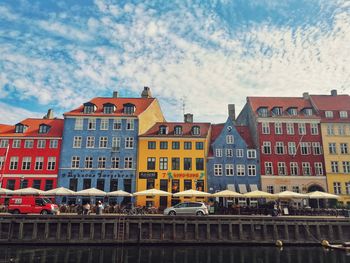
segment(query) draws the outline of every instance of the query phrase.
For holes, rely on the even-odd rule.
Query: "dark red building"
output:
[[[56,187],[57,183],[58,166],[60,155],[60,151],[62,139],[63,123],[62,119],[53,118],[51,110],[43,119],[30,118],[26,119],[15,125],[0,125],[0,187],[15,190],[21,188],[31,187],[43,190],[48,190]]]

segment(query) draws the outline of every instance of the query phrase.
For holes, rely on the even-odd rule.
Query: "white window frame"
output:
[[[310,130],[311,134],[312,135],[318,135],[319,133],[318,124],[316,123],[311,123],[310,126],[311,132]]]
[[[297,151],[296,147],[296,143],[294,142],[288,142],[288,154],[294,156],[295,156]]]
[[[223,153],[223,152],[221,148],[216,148],[215,151],[215,156],[218,157],[222,157]]]
[[[82,144],[82,137],[80,136],[74,136],[73,141],[73,148],[81,148]]]
[[[134,147],[134,138],[132,137],[126,137],[125,140],[125,149],[133,149]]]
[[[309,162],[302,162],[302,175],[305,176],[311,176],[312,174],[311,167]],[[306,173],[306,169],[310,170],[309,171],[309,174]]]
[[[30,170],[31,168],[31,157],[23,157],[22,160],[22,170]]]
[[[321,144],[320,142],[313,142],[312,144],[313,154],[316,155],[321,155],[323,154]]]
[[[84,120],[83,118],[77,118],[76,117],[75,122],[74,130],[83,130],[83,126]]]
[[[43,170],[44,164],[44,157],[40,156],[39,156],[35,157],[34,171],[35,170]]]
[[[323,166],[321,162],[315,162],[314,164],[315,174],[316,176],[320,176],[324,175],[323,172]]]
[[[225,167],[225,172],[226,176],[234,176],[234,165],[232,164],[226,164]]]
[[[243,164],[237,164],[236,166],[236,170],[237,176],[245,176],[245,165]]]
[[[278,174],[279,176],[283,176],[287,175],[286,164],[285,162],[278,162],[277,164],[278,170]]]
[[[134,130],[134,119],[126,119],[126,130]]]
[[[131,157],[125,157],[124,160],[124,169],[133,169],[133,158]]]
[[[304,123],[298,123],[298,131],[299,135],[306,135],[306,124]]]
[[[256,176],[256,165],[248,164],[247,167],[248,172],[248,176]]]
[[[214,176],[222,176],[222,164],[214,164]]]
[[[108,137],[106,136],[102,136],[100,137],[99,138],[99,148],[107,148],[108,144]]]
[[[331,172],[334,173],[339,173],[339,162],[337,161],[331,161]]]
[[[88,118],[88,125],[87,130],[96,130],[96,118]]]
[[[234,144],[234,136],[232,135],[226,135],[226,144]]]
[[[327,124],[327,135],[334,135],[334,125],[332,124]]]
[[[271,142],[269,141],[264,141],[262,146],[262,150],[263,154],[272,154]],[[268,149],[268,152],[264,150],[267,149]]]
[[[46,146],[46,140],[42,139],[39,139],[37,142],[37,148],[40,149],[44,149]]]
[[[300,142],[300,149],[301,155],[310,155],[311,152],[310,147],[310,142]],[[304,151],[305,150],[307,151]]]
[[[93,136],[88,136],[86,140],[86,148],[94,148],[95,144],[95,137]]]
[[[339,114],[340,118],[348,118],[348,112],[346,111],[340,111]]]
[[[277,141],[275,147],[275,154],[278,155],[284,155],[285,153],[285,149],[284,142],[282,141]],[[282,152],[278,151],[281,149],[282,149]]]
[[[105,169],[106,167],[106,157],[102,156],[103,157],[98,157],[98,164],[97,168],[100,169]]]
[[[78,156],[72,156],[71,161],[71,168],[75,169],[80,167],[80,157]]]
[[[101,118],[100,123],[100,130],[109,130],[109,119],[105,118]]]
[[[27,140],[29,139],[25,140],[24,147],[25,148],[29,149],[32,148],[33,148],[34,142],[34,140]]]
[[[299,175],[299,167],[297,162],[290,162],[290,174],[291,176],[295,176]]]
[[[283,126],[281,122],[277,122],[273,125],[275,125],[275,134],[281,135],[282,133],[283,135]]]
[[[47,171],[48,170],[52,171],[56,169],[56,157],[48,157],[47,167]]]
[[[328,118],[333,118],[333,111],[325,111],[325,117]]]
[[[265,171],[265,175],[272,175],[274,174],[273,170],[273,166],[272,162],[266,162],[264,163]],[[271,173],[268,173],[269,168],[271,171]]]
[[[113,130],[122,130],[122,120],[120,119],[114,119],[113,122]]]
[[[334,194],[340,195],[342,191],[341,190],[341,183],[339,182],[333,182],[333,186]]]
[[[236,149],[236,157],[239,158],[243,158],[244,154],[244,150],[242,149]]]
[[[266,122],[263,122],[262,125],[262,134],[270,134],[270,123]]]
[[[111,169],[120,169],[120,158],[118,157],[112,157],[111,160]]]
[[[22,141],[18,139],[14,139],[12,143],[12,148],[20,148],[21,142]],[[38,142],[40,141],[39,139]],[[37,148],[39,148],[38,146]]]
[[[288,123],[286,124],[287,134],[290,135],[294,135],[295,133],[294,127],[294,123]]]
[[[226,152],[226,157],[230,157],[228,158],[233,157],[234,157],[234,154],[233,149],[227,149],[225,150]]]

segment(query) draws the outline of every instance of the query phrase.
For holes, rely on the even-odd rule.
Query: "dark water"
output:
[[[97,247],[66,246],[46,247],[40,246],[36,247],[22,246],[0,246],[0,263],[9,262],[27,262],[32,263],[36,262],[65,263],[71,262],[78,263],[113,262],[144,263],[198,263],[202,262],[209,263],[292,263],[350,263],[350,256],[342,251],[338,251],[326,250],[320,247],[286,247],[281,250],[275,247],[259,247],[205,246],[188,246],[133,246],[115,247],[109,246]]]

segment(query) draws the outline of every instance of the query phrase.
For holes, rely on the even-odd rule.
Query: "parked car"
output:
[[[180,203],[173,206],[165,209],[164,211],[164,215],[197,215],[199,216],[208,215],[208,209],[206,205],[204,203],[200,202],[183,202],[185,203]]]
[[[41,197],[27,196],[20,196],[16,197],[12,197],[9,201],[8,210],[10,213],[17,214],[26,214],[30,213],[43,214],[57,214],[59,210],[57,205],[52,203],[50,199]]]

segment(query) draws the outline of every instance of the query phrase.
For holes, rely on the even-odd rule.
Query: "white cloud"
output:
[[[39,118],[43,117],[46,113],[39,113],[26,110],[21,108],[17,105],[13,106],[0,102],[0,123],[2,124],[6,124],[13,125],[27,118]]]

